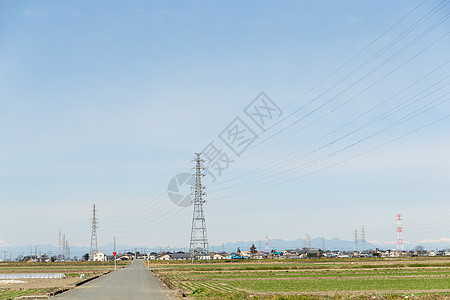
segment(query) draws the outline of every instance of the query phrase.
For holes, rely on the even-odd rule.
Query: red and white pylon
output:
[[[396,216],[397,224],[397,250],[404,250],[403,244],[402,231],[403,233],[402,222],[402,216],[401,214],[397,214]]]

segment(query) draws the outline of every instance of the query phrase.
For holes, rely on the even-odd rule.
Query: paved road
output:
[[[53,297],[55,299],[69,300],[76,299],[100,299],[104,300],[117,299],[155,299],[159,300],[166,299],[173,299],[167,288],[163,286],[151,272],[145,268],[142,260],[135,260],[132,264],[124,268],[91,281],[74,289]]]

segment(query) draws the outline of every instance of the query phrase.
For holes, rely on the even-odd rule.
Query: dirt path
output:
[[[53,288],[61,288],[69,286],[73,286],[77,281],[81,281],[79,277],[67,277],[60,279],[22,279],[14,281],[6,280],[3,283],[0,279],[0,288],[17,289],[30,289]],[[16,281],[22,281],[22,283]]]

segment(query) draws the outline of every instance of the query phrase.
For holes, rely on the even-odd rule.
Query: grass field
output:
[[[450,299],[450,258],[407,258],[391,259],[375,258],[373,259],[349,259],[345,260],[333,259],[314,259],[267,261],[240,261],[201,263],[155,263],[151,265],[152,271],[168,284],[183,294],[193,297],[216,299],[351,299]]]
[[[13,299],[17,297],[23,296],[36,295],[45,295],[52,291],[50,290],[52,289],[18,289],[20,290],[14,289],[0,289],[0,299]]]
[[[105,273],[114,269],[114,262],[69,262],[47,263],[22,263],[2,262],[0,265],[0,274],[27,273],[64,273],[67,277],[63,279],[23,279],[24,283],[5,283],[0,280],[0,300],[9,299],[13,299],[17,297],[31,295],[46,295],[60,290],[72,288],[79,282]],[[129,262],[118,262],[117,266],[120,268],[129,264]],[[80,279],[80,274],[84,274],[84,279]]]

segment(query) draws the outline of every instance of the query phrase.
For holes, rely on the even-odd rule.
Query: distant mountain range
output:
[[[295,240],[288,241],[281,239],[269,239],[269,250],[276,249],[274,250],[297,249],[297,248],[301,249],[304,247],[316,248],[328,250],[336,250],[334,249],[343,250],[355,250],[355,243],[351,241],[347,241],[336,238],[330,240],[326,240],[322,241],[322,238],[316,237],[318,238],[311,239],[310,243],[306,243],[305,239],[299,238]],[[239,248],[242,250],[248,250],[253,244],[259,250],[265,250],[265,240],[260,240],[256,241],[245,241],[231,242],[227,243],[222,246],[210,246],[214,250],[219,251],[223,249],[228,252],[235,251]],[[365,249],[373,249],[377,248],[377,246],[367,242],[365,244]],[[358,243],[358,248],[361,249],[361,243]]]
[[[355,249],[355,245],[354,241],[348,241],[337,238],[321,240],[323,239],[319,237],[310,240],[310,245],[308,245],[302,237],[295,240],[288,241],[281,239],[269,239],[269,250],[276,249],[276,250],[295,249],[309,246],[312,248],[318,248],[324,250],[342,250],[346,251]],[[211,250],[216,251],[220,251],[223,249],[228,252],[236,251],[238,247],[242,250],[247,250],[254,244],[257,250],[265,250],[265,240],[257,240],[255,241],[247,241],[229,242],[221,246],[210,246]],[[411,250],[419,245],[423,246],[425,250],[446,249],[450,248],[450,238],[443,238],[438,240],[429,240],[412,243],[405,242],[404,247],[405,250]],[[364,247],[362,246],[361,241],[358,241],[357,250],[373,250],[377,248],[385,250],[390,249],[396,249],[396,242],[389,242],[385,243],[377,242],[370,242],[366,241]]]
[[[30,255],[31,253],[44,254],[56,255],[59,249],[53,245],[47,244],[45,245],[37,245],[15,246],[0,247],[0,259],[3,259],[11,254],[13,258]],[[322,238],[318,237],[310,240],[310,247],[328,250],[342,250],[346,251],[355,249],[355,243],[351,241],[342,240],[338,238],[328,239],[322,240]],[[253,244],[259,250],[265,250],[265,240],[257,240],[255,241],[247,241],[229,242],[222,245],[210,245],[210,251],[219,252],[223,250],[227,252],[233,252],[240,248],[240,250],[248,250]],[[297,238],[299,239],[288,241],[281,239],[269,239],[269,250],[301,249],[308,246],[304,238]],[[133,251],[157,252],[170,250],[171,252],[182,251],[187,251],[189,247],[179,248],[156,247],[140,246],[118,245],[116,248],[118,252],[135,252]],[[406,243],[404,247],[406,251],[412,249],[418,245],[423,246],[426,250],[437,249],[445,249],[450,248],[450,239],[445,238],[435,241],[425,241],[415,244]],[[366,242],[364,249],[393,249],[396,245],[392,243],[378,244]],[[70,246],[71,257],[75,256],[80,257],[84,254],[89,252],[89,247],[82,247]],[[99,246],[99,250],[110,255],[113,251],[113,244]],[[358,242],[358,249],[361,250],[361,242]]]

